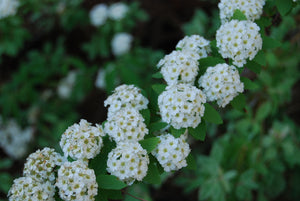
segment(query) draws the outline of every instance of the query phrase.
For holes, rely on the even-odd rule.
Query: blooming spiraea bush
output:
[[[124,188],[142,182],[149,184],[160,184],[162,173],[171,174],[184,168],[195,169],[195,158],[192,145],[196,140],[204,141],[207,132],[206,128],[208,124],[222,124],[223,120],[219,112],[231,106],[239,112],[246,110],[246,98],[243,91],[253,89],[255,84],[242,73],[248,70],[258,73],[265,62],[264,57],[266,47],[271,46],[275,39],[268,36],[265,31],[270,25],[271,16],[263,16],[263,7],[266,1],[238,1],[222,0],[219,4],[221,25],[216,31],[215,38],[208,40],[203,36],[196,34],[183,37],[169,54],[161,57],[156,66],[159,71],[152,75],[156,82],[144,89],[129,79],[122,80],[124,83],[107,92],[109,94],[103,104],[107,109],[107,119],[94,125],[83,118],[78,122],[70,126],[61,133],[59,143],[60,152],[56,152],[54,148],[39,149],[28,156],[25,163],[22,177],[15,179],[8,193],[9,200],[55,200],[55,199],[84,201],[89,200],[100,200],[123,199]],[[95,33],[82,47],[90,63],[96,62],[98,57],[104,60],[113,58],[122,62],[129,56],[134,38],[128,32],[133,28],[132,24],[126,24],[126,19],[134,18],[134,8],[122,3],[115,3],[110,5],[102,3],[92,7],[88,15],[90,22]],[[67,100],[76,86],[76,81],[80,78],[79,71],[70,71],[60,82],[61,86],[54,88],[62,100]],[[0,9],[8,8],[0,18],[4,18],[9,15],[14,15],[18,4],[6,1],[0,1]],[[105,75],[99,71],[96,85],[103,88]],[[82,68],[83,64],[77,59],[66,57],[71,66],[76,64]],[[52,96],[51,91],[44,95],[46,100]],[[122,73],[128,75],[131,70],[123,69]],[[117,81],[113,79],[111,86],[115,85]],[[55,115],[46,118],[54,119]],[[136,79],[143,81],[143,77]],[[221,168],[217,171],[222,174]]]

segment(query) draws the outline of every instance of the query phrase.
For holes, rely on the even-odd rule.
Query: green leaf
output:
[[[253,60],[254,61],[263,66],[267,65],[266,64],[266,60],[264,52],[262,50],[260,51],[259,51]]]
[[[263,35],[262,37],[263,41],[263,47],[261,48],[266,49],[271,49],[276,48],[281,46],[281,43],[277,40],[267,36]]]
[[[97,175],[97,182],[100,188],[104,189],[119,190],[125,188],[127,185],[123,182],[119,180],[116,176],[110,175]]]
[[[164,91],[167,86],[168,85],[160,84],[154,84],[156,85],[152,85],[152,89],[158,94],[160,94]]]
[[[144,177],[143,181],[153,184],[159,184],[161,183],[161,179],[157,165],[156,165],[154,157],[150,155],[150,163],[149,163],[147,175]]]
[[[106,194],[108,199],[115,200],[122,200],[123,198],[122,191],[118,190],[105,190]]]
[[[245,94],[240,94],[234,98],[231,102],[231,104],[233,107],[234,108],[238,110],[243,110],[245,108],[246,104],[246,99],[244,95]]]
[[[246,65],[246,67],[255,73],[259,74],[261,70],[261,65],[256,62],[252,60],[253,61],[248,61]]]
[[[196,170],[197,167],[195,157],[190,153],[187,157],[186,159],[187,163],[187,168],[192,170]]]
[[[200,68],[199,71],[199,75],[203,75],[208,67],[212,67],[220,63],[225,63],[225,61],[221,58],[220,57],[216,57],[208,56],[209,57],[202,58],[199,60],[199,64]]]
[[[10,159],[6,158],[7,159],[1,159],[0,162],[0,169],[6,169],[11,167],[13,163],[14,162]]]
[[[241,77],[241,80],[244,84],[244,89],[248,89],[253,90],[259,88],[259,85],[253,82],[249,79],[245,77]]]
[[[163,78],[162,74],[159,72],[158,72],[154,74],[153,73],[152,77],[158,79],[159,79]]]
[[[267,117],[270,113],[272,109],[272,105],[271,102],[266,102],[261,105],[260,106],[256,112],[256,114],[255,118],[257,121],[261,121]]]
[[[149,133],[151,133],[162,129],[168,126],[168,124],[164,122],[159,121],[157,122],[151,123],[149,126]]]
[[[150,152],[155,149],[159,141],[159,138],[155,137],[153,137],[151,138],[146,139],[139,141],[139,142],[143,148],[147,150],[148,153],[152,153]]]
[[[231,19],[234,19],[242,21],[243,20],[247,20],[247,19],[243,12],[238,9],[237,8],[234,12],[234,13]]]
[[[292,5],[292,0],[276,0],[275,3],[277,7],[278,10],[282,16],[286,15],[291,9],[293,4]]]
[[[9,174],[5,172],[4,173],[0,173],[0,193],[1,191],[4,192],[6,194],[9,190],[12,184],[13,180],[12,176]]]
[[[148,109],[143,109],[145,110],[141,110],[140,112],[142,115],[145,121],[144,121],[146,125],[149,125],[150,121],[150,110]]]
[[[220,115],[209,103],[206,103],[204,104],[205,108],[205,112],[203,118],[208,122],[218,124],[222,124],[223,122],[223,121]]]
[[[183,133],[184,135],[184,131],[185,132],[187,128],[176,129],[172,126],[171,125],[170,130],[171,134],[176,138],[180,137]]]
[[[188,129],[188,133],[193,136],[196,140],[200,140],[203,141],[205,140],[206,132],[206,126],[205,121],[203,121],[195,128],[193,128],[189,127]]]

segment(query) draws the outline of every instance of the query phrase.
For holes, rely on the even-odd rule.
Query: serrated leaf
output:
[[[200,140],[203,141],[205,140],[206,132],[206,126],[205,121],[203,121],[195,128],[193,128],[189,127],[188,129],[188,133],[193,136],[196,140]]]
[[[240,94],[234,98],[231,102],[231,104],[233,107],[234,108],[238,110],[243,110],[245,108],[246,104],[246,99],[244,95],[245,94]]]
[[[123,182],[119,180],[116,176],[110,175],[97,175],[97,182],[100,188],[104,189],[119,190],[125,188],[127,185]]]
[[[262,50],[260,51],[259,51],[253,60],[254,61],[263,66],[267,65],[266,64],[266,60],[264,52]]]
[[[263,35],[262,37],[263,41],[263,49],[271,49],[276,48],[281,46],[281,43],[277,40],[267,36]]]
[[[285,16],[292,8],[292,0],[276,0],[275,3],[279,12],[282,16]]]
[[[171,126],[170,129],[171,134],[176,138],[180,137],[183,133],[184,135],[184,133],[186,130],[186,128],[176,129],[175,128]]]
[[[150,133],[161,130],[162,129],[168,126],[168,124],[164,122],[159,121],[157,122],[151,123],[149,126],[149,131]]]
[[[223,122],[223,121],[220,115],[209,103],[206,103],[204,104],[205,108],[205,112],[203,118],[208,122],[218,124],[222,124]]]
[[[267,117],[270,113],[272,108],[272,104],[270,102],[266,102],[261,105],[260,106],[256,112],[256,114],[255,118],[257,121],[261,121]]]
[[[168,85],[160,84],[154,84],[156,85],[152,85],[152,89],[158,94],[160,94],[164,91],[167,86]]]
[[[164,78],[163,77],[163,75],[159,72],[158,72],[154,74],[153,73],[152,77],[158,79]]]
[[[150,152],[155,149],[159,141],[159,138],[155,137],[153,137],[151,138],[146,139],[139,141],[139,142],[143,148],[147,150],[148,153],[152,153]]]
[[[148,157],[150,158],[150,163],[149,163],[147,175],[144,177],[143,181],[145,181],[152,184],[159,184],[161,183],[161,179],[157,165],[155,163],[155,158],[154,160],[153,156]]]
[[[259,74],[261,70],[261,65],[252,60],[253,61],[248,61],[246,65],[246,67],[255,73]]]
[[[248,89],[253,90],[259,88],[259,85],[253,82],[249,79],[245,77],[241,77],[241,80],[244,84],[244,89]]]
[[[247,20],[246,16],[244,14],[241,10],[237,9],[234,11],[234,13],[231,19],[234,19],[242,21],[243,20]]]
[[[187,167],[185,167],[192,170],[196,170],[197,167],[195,158],[191,153],[187,156],[186,160],[187,164]]]

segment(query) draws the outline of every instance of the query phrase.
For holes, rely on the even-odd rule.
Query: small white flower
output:
[[[136,109],[129,106],[119,110],[115,115],[110,116],[105,124],[104,129],[105,133],[107,133],[117,143],[121,142],[136,141],[142,140],[144,138],[145,134],[148,134],[148,130],[144,122],[144,119],[137,109],[136,111]]]
[[[181,40],[177,43],[176,48],[179,48],[183,50],[184,51],[186,50],[197,53],[199,55],[199,59],[207,57],[208,53],[212,52],[211,51],[210,46],[210,42],[204,38],[198,35],[193,35],[189,36],[186,36]]]
[[[66,162],[62,165],[58,171],[58,177],[56,181],[55,186],[57,186],[59,190],[59,194],[62,199],[69,201],[69,200],[84,201],[88,200],[93,201],[98,192],[98,185],[96,179],[95,173],[93,169],[89,169],[87,165],[81,160],[70,162]]]
[[[99,153],[102,146],[102,136],[104,136],[104,133],[101,125],[91,126],[91,123],[87,122],[87,121],[82,119],[79,123],[80,124],[75,124],[69,127],[63,134],[60,141],[60,145],[64,153],[65,157],[69,156],[75,160],[80,159],[85,160],[93,158]]]
[[[181,135],[180,138],[176,138],[172,135],[168,133],[165,133],[159,136],[158,136],[160,140],[156,148],[151,152],[158,160],[166,172],[169,172],[173,170],[178,170],[182,168],[183,167],[187,166],[186,159],[190,152],[191,151],[189,145],[186,141],[187,136],[185,135]]]
[[[27,201],[31,200],[40,201],[55,201],[54,194],[55,196],[55,187],[48,181],[43,182],[41,183],[31,177],[21,177],[16,179],[15,179],[13,184],[8,193],[9,201],[22,200]]]
[[[57,89],[57,92],[60,98],[64,99],[69,98],[72,92],[72,90],[74,86],[76,80],[77,74],[77,72],[75,71],[70,71],[66,77],[61,80]]]
[[[94,6],[90,12],[90,16],[91,24],[97,27],[102,25],[106,22],[108,15],[108,9],[106,5],[104,4],[96,4],[98,5]]]
[[[13,15],[15,15],[17,11],[17,9],[19,5],[19,1],[17,0],[1,0],[0,3],[0,19],[3,18]]]
[[[24,166],[24,176],[29,176],[40,182],[48,181],[52,182],[55,180],[54,169],[56,166],[60,166],[66,159],[61,156],[60,154],[56,153],[54,149],[51,149],[47,147],[45,148],[37,151],[29,155]]]
[[[114,175],[129,185],[133,184],[135,180],[141,181],[146,176],[149,162],[149,158],[146,150],[142,148],[138,142],[125,142],[123,143],[119,143],[116,148],[111,151],[108,155],[107,166],[107,171]]]
[[[129,8],[128,7],[127,5],[121,2],[116,2],[118,3],[115,3],[109,6],[108,11],[108,15],[111,19],[116,20],[120,20],[124,18],[127,13]]]
[[[206,102],[206,98],[203,92],[199,89],[194,86],[187,84],[180,84],[176,85],[167,86],[166,90],[159,95],[158,100],[158,104],[160,111],[161,116],[163,121],[171,125],[177,129],[191,127],[196,128],[201,121],[201,118],[204,114],[205,106],[202,104]]]
[[[244,85],[240,80],[239,74],[236,68],[225,63],[223,64],[218,64],[213,67],[208,67],[204,75],[200,77],[199,82],[199,86],[203,88],[203,91],[207,98],[207,101],[217,101],[217,103],[220,107],[224,107],[235,97],[240,93],[242,93],[244,89]]]
[[[261,51],[262,45],[262,40],[261,36],[259,32],[260,28],[253,22],[249,21],[244,21],[232,20],[229,22],[225,23],[217,30],[216,37],[217,45],[219,53],[221,54],[223,58],[229,58],[233,59],[233,64],[239,67],[243,67],[247,59],[252,60],[255,56],[260,49]]]
[[[260,18],[264,4],[265,4],[265,0],[221,0],[218,6],[220,10],[220,16],[222,24],[229,21],[232,17],[234,13],[235,10],[238,9],[245,15],[247,19],[253,21]]]
[[[148,102],[149,102],[147,98],[141,94],[141,90],[133,85],[127,85],[123,84],[114,89],[114,93],[107,98],[104,102],[105,107],[109,106],[108,111],[108,118],[115,115],[120,109],[125,107],[130,106],[138,110],[146,109],[147,107]]]
[[[118,33],[116,34],[115,34],[111,42],[112,50],[112,51],[115,56],[119,56],[124,54],[128,52],[130,50],[132,41],[133,39],[132,35],[131,35],[127,33]]]

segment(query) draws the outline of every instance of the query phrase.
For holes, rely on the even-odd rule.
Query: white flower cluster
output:
[[[0,19],[13,15],[15,15],[17,11],[17,9],[19,5],[19,1],[17,0],[1,0],[0,3]]]
[[[163,121],[171,125],[177,129],[191,127],[196,128],[201,121],[201,118],[204,114],[205,106],[202,104],[206,102],[206,97],[201,90],[192,85],[186,84],[179,84],[177,85],[173,85],[167,86],[165,91],[160,94],[158,98],[158,103],[161,115]]]
[[[142,148],[138,142],[125,142],[123,143],[119,143],[116,148],[111,151],[108,156],[107,167],[107,171],[116,176],[121,180],[125,182],[130,186],[136,180],[140,181],[146,176],[148,168],[149,160],[146,150]]]
[[[92,25],[96,26],[97,27],[102,25],[105,23],[107,19],[118,20],[119,20],[123,19],[128,12],[129,9],[127,5],[121,2],[117,2],[119,3],[115,3],[109,6],[103,3],[102,4],[98,4],[93,7],[90,12],[90,18]]]
[[[222,23],[228,22],[232,18],[234,13],[236,9],[238,9],[245,15],[247,19],[253,21],[260,18],[264,4],[265,4],[265,0],[221,0],[218,5],[218,6],[220,10],[220,18]]]
[[[81,160],[70,162],[66,162],[62,165],[58,171],[58,175],[57,180],[55,186],[57,186],[59,190],[59,194],[62,199],[67,200],[75,200],[79,201],[94,200],[94,196],[96,196],[98,192],[98,185],[96,181],[96,177],[93,169],[89,169],[87,165]]]
[[[33,137],[33,132],[34,134],[33,128],[29,127],[24,129],[21,128],[14,119],[10,119],[12,120],[8,120],[5,124],[0,120],[0,145],[3,149],[11,158],[18,159],[22,158],[27,152],[28,146],[31,141],[32,141]]]
[[[106,133],[117,143],[127,141],[138,141],[143,139],[144,137],[148,132],[148,130],[145,125],[143,116],[139,113],[139,111],[134,108],[130,107],[124,107],[119,110],[115,115],[110,116],[105,124],[104,129],[105,133]]]
[[[178,170],[182,168],[187,166],[186,158],[189,154],[191,150],[190,149],[189,145],[186,141],[187,135],[184,134],[179,137],[181,138],[176,138],[172,135],[168,133],[161,134],[163,135],[158,136],[160,140],[157,146],[151,153],[155,156],[166,172],[169,172],[173,170]]]
[[[47,147],[41,150],[38,150],[27,157],[23,172],[24,176],[28,176],[32,177],[38,181],[42,182],[47,181],[53,182],[55,180],[54,169],[56,166],[60,166],[66,159],[64,158],[59,154],[54,151],[56,150]]]
[[[104,103],[104,106],[110,106],[108,109],[108,118],[109,118],[114,115],[122,108],[130,106],[138,110],[146,109],[147,107],[148,101],[149,103],[148,99],[141,94],[141,90],[136,87],[133,85],[127,85],[123,84],[125,85],[121,85],[116,88],[115,87],[114,93],[107,98]]]
[[[55,187],[48,181],[41,183],[31,177],[21,177],[14,180],[13,184],[8,193],[9,201],[39,201],[55,201],[54,194],[55,196]]]
[[[240,77],[238,72],[236,68],[225,63],[219,64],[213,67],[208,67],[204,75],[200,77],[199,82],[199,86],[203,88],[203,91],[207,97],[207,101],[217,101],[217,103],[220,107],[224,107],[235,97],[240,93],[244,92],[244,84],[240,81]]]
[[[70,71],[66,77],[61,80],[58,86],[57,91],[58,94],[60,98],[65,99],[69,98],[72,92],[72,90],[74,86],[76,79],[78,73],[75,71]]]
[[[200,57],[199,55],[191,51],[185,50],[186,51],[180,50],[176,50],[178,51],[173,51],[162,59],[161,59],[156,67],[161,68],[161,75],[162,73],[164,80],[168,83],[166,84],[171,85],[181,83],[186,83],[193,84],[198,73],[198,67],[199,63],[198,60]]]
[[[133,39],[132,35],[129,34],[124,32],[119,33],[115,34],[111,42],[112,49],[112,53],[116,56],[118,56],[122,55],[126,53],[130,50],[132,41]]]
[[[90,123],[83,119],[81,119],[79,123],[80,124],[75,124],[69,127],[63,134],[60,141],[60,145],[64,153],[65,157],[69,156],[75,160],[80,159],[85,160],[93,158],[99,153],[102,146],[102,136],[104,136],[104,133],[101,125],[91,126],[91,123]]]
[[[219,52],[223,58],[229,58],[233,59],[233,64],[239,67],[243,67],[246,62],[246,58],[252,60],[260,49],[262,48],[262,40],[261,36],[259,32],[260,28],[253,22],[249,21],[245,21],[231,20],[231,21],[223,24],[217,31],[216,35],[217,47],[219,48]]]
[[[207,57],[209,52],[211,52],[210,45],[210,41],[207,40],[201,36],[197,35],[192,35],[190,36],[186,36],[181,40],[177,43],[176,48],[179,48],[184,51],[188,50],[198,54],[200,56],[199,59]]]

